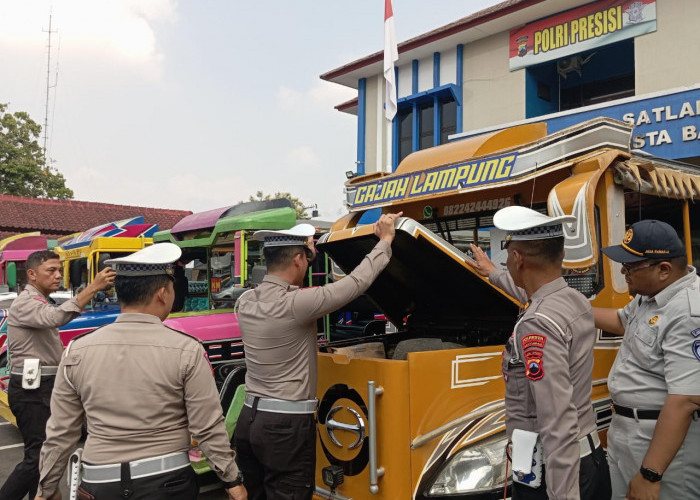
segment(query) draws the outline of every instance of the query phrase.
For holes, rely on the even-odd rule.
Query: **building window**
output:
[[[448,142],[448,136],[457,132],[457,105],[451,87],[442,87],[432,92],[419,94],[414,97],[405,98],[399,102],[399,109],[396,117],[397,125],[395,129],[397,136],[394,140],[397,145],[398,158],[394,168],[407,156],[415,150],[421,150]],[[417,119],[414,123],[414,113],[418,114]]]
[[[412,130],[412,117],[413,119],[412,107],[409,107],[400,109],[397,115],[398,124],[398,128],[399,162],[409,154],[412,152],[412,139],[413,135]]]
[[[440,103],[441,129],[440,127],[440,144],[444,144],[448,142],[448,136],[457,133],[457,102],[453,99],[449,100],[441,100]]]
[[[635,95],[634,40],[630,39],[527,68],[526,73],[526,116],[530,118],[628,97]]]
[[[432,103],[429,105],[424,105],[419,108],[419,138],[419,149],[422,150],[434,146],[434,106]]]

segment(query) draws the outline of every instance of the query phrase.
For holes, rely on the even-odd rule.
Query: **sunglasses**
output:
[[[639,265],[636,266],[628,263],[621,263],[622,267],[627,274],[631,274],[639,270],[652,267],[659,264],[665,261],[652,261],[645,264]]]
[[[304,247],[304,253],[306,258],[309,263],[313,262],[316,256],[316,253],[309,248],[308,247]]]

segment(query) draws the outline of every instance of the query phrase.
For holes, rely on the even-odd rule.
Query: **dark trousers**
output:
[[[0,490],[0,500],[21,500],[26,494],[30,500],[35,497],[39,481],[39,457],[41,448],[46,437],[45,430],[50,414],[50,398],[54,383],[54,377],[41,377],[40,388],[29,390],[22,389],[22,375],[11,375],[8,390],[8,396],[11,410],[16,418],[18,428],[22,436],[24,444],[24,458],[14,469]]]
[[[189,466],[169,472],[131,480],[126,478],[121,481],[102,483],[93,483],[81,482],[78,498],[84,500],[196,500],[199,493],[199,488],[194,470]]]
[[[255,410],[244,405],[238,420],[234,437],[238,464],[244,478],[249,500],[310,500],[314,492],[316,451],[315,446],[315,419],[313,414],[292,415]]]
[[[610,476],[608,465],[604,449],[599,446],[593,453],[585,457],[580,460],[579,480],[580,500],[610,500],[612,494]],[[512,500],[548,500],[546,488],[546,465],[541,484],[538,488],[533,488],[517,483],[513,483]]]

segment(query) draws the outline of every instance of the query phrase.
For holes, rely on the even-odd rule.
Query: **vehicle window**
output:
[[[210,276],[209,281],[211,296],[211,308],[214,309],[233,307],[234,296],[237,290],[235,279],[235,254],[234,247],[219,247],[212,249],[210,261]]]

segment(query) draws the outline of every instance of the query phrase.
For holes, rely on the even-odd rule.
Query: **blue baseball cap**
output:
[[[656,220],[643,220],[631,225],[625,234],[622,244],[603,248],[602,252],[614,261],[624,263],[636,262],[649,259],[670,259],[686,255],[686,249],[673,227],[664,222]]]

